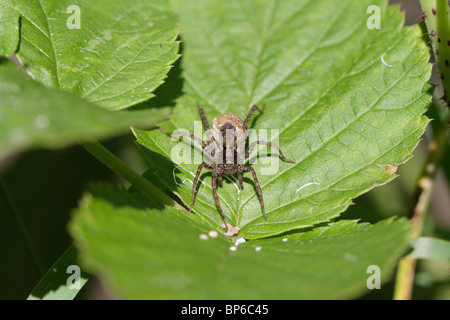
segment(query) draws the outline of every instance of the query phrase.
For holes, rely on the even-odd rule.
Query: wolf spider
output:
[[[213,120],[213,135],[211,135],[211,130],[203,109],[199,107],[199,112],[202,119],[208,141],[208,144],[196,136],[185,132],[175,132],[169,133],[160,128],[168,136],[176,135],[189,137],[198,142],[209,156],[214,159],[214,163],[203,162],[199,165],[193,182],[191,202],[189,210],[191,214],[194,201],[197,183],[201,172],[204,167],[213,171],[212,176],[212,189],[215,202],[224,223],[226,229],[228,230],[228,224],[227,224],[221,207],[217,190],[217,178],[219,181],[219,185],[222,185],[222,174],[228,175],[237,174],[238,176],[240,188],[242,188],[243,179],[242,173],[247,172],[251,172],[258,193],[263,215],[267,222],[262,192],[255,171],[252,167],[243,165],[248,159],[257,144],[269,146],[276,148],[279,154],[284,161],[294,163],[294,161],[285,158],[278,145],[269,142],[261,141],[253,141],[245,152],[245,157],[243,160],[245,146],[247,139],[247,125],[256,109],[261,113],[263,112],[254,104],[244,121],[239,117],[233,114],[222,114]]]

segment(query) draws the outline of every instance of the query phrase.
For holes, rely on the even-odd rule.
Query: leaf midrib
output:
[[[288,72],[287,72],[285,76],[276,83],[275,83],[273,87],[266,92],[259,100],[254,103],[257,104],[263,100],[268,96],[282,84],[301,66],[311,57],[311,55],[321,48],[320,44],[327,36],[334,26],[340,19],[342,15],[348,7],[349,3],[336,15],[335,19],[331,22],[329,26],[320,37],[316,42],[316,45],[312,46],[311,48],[297,64]],[[256,88],[253,88],[253,93]],[[283,25],[281,23],[280,27]],[[252,106],[250,104],[248,107]]]
[[[38,0],[39,5],[44,15],[46,23],[47,28],[49,35],[48,35],[52,50],[54,50],[52,52],[54,57],[55,65],[56,75],[57,85],[59,89],[60,87],[60,81],[58,64],[56,50],[54,43],[52,34],[49,22],[48,21],[48,16],[44,9],[43,5],[42,4],[42,0]]]
[[[148,42],[131,58],[131,60],[116,70],[115,69],[113,74],[112,74],[94,87],[89,91],[84,94],[85,98],[91,94],[96,91],[106,83],[115,77],[131,64],[135,62],[136,58],[150,45],[154,44],[153,40]],[[114,95],[112,96],[106,96],[100,99],[95,100],[94,102],[96,102],[109,99],[117,96],[119,95]],[[142,85],[142,83],[126,91],[125,92],[129,91],[141,85]]]
[[[270,24],[273,20],[275,13],[276,9],[274,8],[278,2],[273,0],[272,0],[271,5],[272,6],[268,6],[269,14],[266,13],[267,18],[264,25],[259,49],[256,56],[257,64],[255,67],[255,71],[253,75],[250,93],[247,93],[248,105],[249,109],[253,104],[257,104],[257,102],[253,103],[253,99],[256,87],[256,81],[258,77],[259,71],[261,64],[262,57],[265,50],[265,47],[269,38],[267,31],[269,28]],[[281,25],[282,25],[286,22],[284,21]],[[238,211],[239,213],[239,208]]]

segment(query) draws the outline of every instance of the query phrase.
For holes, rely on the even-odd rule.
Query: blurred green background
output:
[[[22,217],[42,264],[43,268],[46,272],[72,242],[66,227],[72,211],[76,207],[87,185],[91,182],[100,181],[128,185],[78,145],[64,149],[55,151],[41,150],[28,152],[0,161],[0,169],[19,212]],[[400,176],[388,185],[377,188],[355,200],[355,205],[351,206],[341,217],[347,219],[359,218],[372,223],[391,216],[404,216],[409,211],[412,194],[424,161],[426,136],[416,150],[412,159],[400,167],[397,172]],[[25,299],[40,278],[34,270],[19,235],[18,228],[11,216],[0,214],[0,246],[2,261],[0,265],[0,299]],[[450,299],[450,267],[434,261],[419,261],[413,297],[417,299]],[[438,175],[430,210],[430,214],[426,223],[425,235],[432,235],[450,240],[450,192],[446,175],[442,169]],[[126,163],[141,174],[147,167],[134,144],[134,138],[129,134],[102,143]],[[102,299],[114,297],[100,283],[97,279],[91,279],[83,289],[78,299]],[[414,24],[421,13],[418,0],[409,0],[401,5],[401,9],[406,12],[406,24]],[[375,290],[362,299],[392,299],[393,281],[382,286],[382,290]],[[0,213],[4,212],[5,200],[0,198]],[[175,67],[168,77],[175,76],[178,71]],[[166,90],[164,84],[157,90]],[[389,1],[394,4],[402,1]]]

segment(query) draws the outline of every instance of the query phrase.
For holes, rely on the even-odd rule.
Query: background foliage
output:
[[[213,204],[208,173],[202,177],[207,187],[199,189],[193,216],[175,208],[163,208],[132,192],[105,184],[90,186],[70,224],[71,233],[79,242],[84,267],[93,272],[99,272],[121,298],[354,298],[362,295],[390,297],[389,283],[397,259],[407,249],[410,230],[406,219],[390,219],[371,225],[350,220],[324,223],[345,211],[353,198],[393,179],[398,165],[406,161],[417,144],[428,120],[421,116],[430,103],[428,52],[418,27],[403,28],[403,18],[396,7],[386,8],[386,1],[376,1],[382,9],[383,28],[377,32],[365,28],[367,1],[345,1],[338,11],[326,1],[302,2],[276,2],[259,6],[260,2],[174,2],[155,5],[140,1],[124,10],[122,1],[96,2],[78,1],[88,14],[87,33],[67,33],[65,8],[68,2],[37,1],[34,9],[12,0],[1,2],[9,17],[0,24],[6,31],[0,45],[4,56],[14,52],[36,82],[25,78],[12,63],[1,63],[2,108],[15,104],[17,113],[8,112],[1,127],[0,147],[4,155],[32,147],[58,147],[95,137],[102,138],[122,132],[129,126],[150,127],[168,115],[166,106],[175,106],[171,120],[163,124],[166,129],[191,128],[193,119],[198,121],[197,102],[204,107],[210,120],[226,110],[243,116],[252,104],[266,104],[265,113],[254,122],[256,128],[280,128],[279,144],[287,156],[296,160],[296,165],[280,162],[280,172],[274,176],[259,175],[269,214],[269,223],[263,223],[258,200],[248,178],[238,196],[234,184],[226,182],[220,192],[228,220],[242,228],[240,234],[251,240],[239,246],[237,252],[229,252],[230,241],[223,237],[201,241],[198,234],[220,229],[221,220]],[[37,247],[46,270],[67,247],[69,236],[42,232],[44,227],[30,228],[35,222],[59,221],[51,230],[61,231],[89,179],[118,182],[81,150],[74,147],[59,152],[37,151],[3,160],[7,183]],[[170,161],[171,140],[158,131],[133,130],[147,164],[143,164],[130,142],[131,136],[113,139],[107,145],[140,172],[150,166],[145,176],[166,191],[172,191],[186,203],[190,202],[190,185],[182,183],[195,171],[195,165],[177,166]],[[406,212],[415,175],[422,164],[418,159],[398,168],[407,176],[356,200],[357,204],[344,213],[342,217],[374,222]],[[383,268],[383,291],[368,293],[365,284],[367,265],[376,264]],[[39,277],[24,269],[23,286],[5,284],[5,297],[24,297]],[[438,273],[426,271],[416,285],[438,297],[445,283]],[[178,57],[178,15],[183,58],[176,63],[164,85],[162,80]],[[7,246],[6,256],[25,258],[19,246]],[[428,222],[429,234],[449,234]],[[16,235],[4,232],[5,242],[13,243]],[[20,42],[16,41],[18,21],[22,21]],[[296,193],[297,188],[310,182],[318,183]],[[5,227],[15,223],[2,215]],[[381,62],[384,54],[391,67]],[[128,108],[128,113],[115,111]]]

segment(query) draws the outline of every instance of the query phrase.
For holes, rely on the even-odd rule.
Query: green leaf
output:
[[[413,250],[408,256],[409,257],[420,259],[433,259],[442,261],[450,264],[450,242],[443,240],[434,238],[426,237],[420,237],[413,240],[412,244]]]
[[[230,251],[232,243],[220,233],[217,238],[209,236],[209,229],[188,219],[183,211],[168,207],[161,211],[151,207],[148,199],[111,186],[95,185],[90,187],[90,194],[85,196],[75,214],[69,227],[81,250],[81,262],[87,271],[101,274],[103,279],[114,289],[120,298],[135,299],[306,299],[353,298],[368,292],[367,283],[372,273],[368,268],[375,265],[380,268],[381,283],[390,278],[395,262],[408,245],[410,226],[406,220],[386,220],[372,226],[351,221],[341,221],[305,232],[246,242],[237,246],[235,251]]]
[[[92,102],[108,109],[122,109],[149,99],[153,96],[152,91],[162,83],[172,64],[178,57],[178,44],[175,40],[178,32],[176,16],[165,8],[164,4],[143,0],[133,1],[132,5],[128,2],[121,0],[102,0],[98,1],[82,0],[63,0],[31,1],[1,0],[2,5],[8,4],[21,15],[20,43],[17,56],[32,77],[49,87],[57,87],[77,94]]]
[[[8,4],[9,1],[3,0],[0,3],[0,56],[5,56],[9,57],[14,53],[16,49],[18,44],[19,34],[19,16],[16,11],[12,9]]]
[[[13,62],[0,60],[0,119],[0,157],[4,157],[11,153],[39,147],[56,148],[83,141],[89,141],[94,137],[100,139],[126,132],[131,125],[151,126],[167,117],[169,113],[169,108],[153,109],[143,111],[121,112],[109,111],[91,104],[72,94],[57,89],[47,88],[26,76]]]
[[[71,300],[75,298],[79,291],[85,284],[89,278],[89,275],[83,272],[81,268],[75,271],[74,267],[78,267],[78,252],[74,245],[71,245],[55,263],[38,283],[27,299],[30,300]],[[79,276],[78,280],[75,278]],[[78,274],[78,270],[81,272]],[[70,286],[67,285],[69,282]]]
[[[244,187],[240,192],[236,178],[225,179],[219,190],[219,196],[226,220],[232,225],[240,227],[240,236],[249,239],[262,238],[328,221],[338,216],[360,195],[395,178],[395,168],[409,159],[429,120],[423,116],[431,100],[429,78],[431,69],[428,50],[418,26],[403,27],[404,17],[397,7],[388,7],[385,0],[307,1],[240,1],[175,1],[173,7],[180,16],[180,28],[183,41],[182,75],[184,95],[179,98],[171,120],[161,126],[168,132],[181,128],[201,137],[202,131],[194,130],[194,121],[201,121],[197,104],[203,107],[209,121],[224,113],[233,113],[244,119],[253,104],[265,107],[264,113],[252,122],[255,130],[267,129],[267,136],[260,139],[278,143],[285,156],[294,160],[295,164],[281,161],[271,166],[269,161],[279,160],[277,156],[262,158],[254,165],[262,190],[268,222],[264,221],[258,197],[250,175],[244,175]],[[175,142],[158,130],[150,131],[134,130],[143,154],[161,181],[189,206],[191,201],[192,181],[197,170],[200,145],[190,148],[190,139]],[[201,174],[193,210],[197,214],[189,216],[213,229],[222,223],[211,192],[211,173]],[[381,8],[381,29],[369,29],[367,8],[375,4]],[[187,161],[174,160],[183,145],[187,145]],[[256,131],[259,138],[265,132]]]

